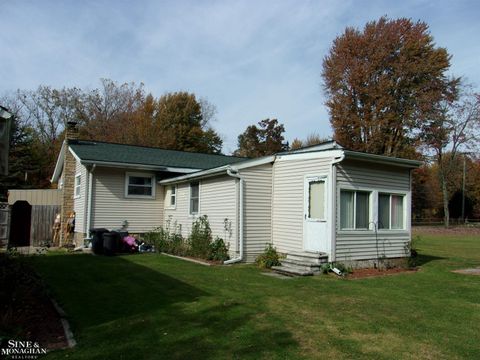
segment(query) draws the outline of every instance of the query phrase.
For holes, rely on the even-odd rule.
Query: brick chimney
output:
[[[62,176],[63,180],[61,216],[61,227],[60,246],[71,245],[75,237],[72,235],[67,238],[65,237],[65,233],[67,226],[67,222],[70,215],[74,210],[74,187],[76,167],[76,161],[75,159],[69,150],[69,145],[72,141],[78,139],[78,132],[77,123],[74,121],[69,121],[66,126],[65,137],[66,147],[64,157],[63,172]]]

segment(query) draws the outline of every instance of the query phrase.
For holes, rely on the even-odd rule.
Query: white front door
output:
[[[327,223],[328,214],[327,177],[325,176],[305,176],[304,193],[304,251],[321,252],[327,252],[328,236],[328,221]]]

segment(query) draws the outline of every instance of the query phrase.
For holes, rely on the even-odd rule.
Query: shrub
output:
[[[209,255],[209,260],[224,261],[228,260],[229,259],[228,250],[228,246],[227,246],[222,238],[216,237],[214,241],[210,244]]]
[[[188,239],[188,243],[190,247],[190,255],[199,258],[208,259],[210,254],[210,245],[212,242],[212,234],[208,219],[209,218],[205,215],[196,219],[192,225],[192,230],[190,235]]]
[[[175,255],[182,256],[188,255],[189,249],[187,244],[181,234],[175,232],[171,233],[166,229],[159,227],[154,230],[144,235],[144,240],[149,244],[155,246],[155,251],[159,252],[163,252]]]
[[[256,265],[261,268],[270,268],[273,266],[277,266],[281,265],[280,260],[279,262],[280,257],[275,248],[270,244],[268,244],[265,249],[263,253],[258,256],[255,260]]]

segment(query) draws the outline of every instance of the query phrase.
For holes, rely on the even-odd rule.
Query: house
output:
[[[326,261],[337,261],[360,266],[370,266],[380,259],[400,261],[408,255],[411,236],[411,170],[421,165],[418,161],[375,155],[347,150],[333,141],[310,147],[255,159],[189,153],[131,146],[74,140],[68,140],[62,149],[53,179],[63,182],[66,207],[70,204],[77,214],[77,240],[83,239],[90,227],[120,227],[123,221],[127,222],[132,233],[142,233],[161,225],[187,236],[197,216],[207,215],[214,235],[223,238],[228,245],[232,262],[241,261],[252,262],[264,249],[267,244],[272,244],[279,252],[287,255],[284,265],[308,270]],[[71,154],[71,164],[66,162]]]

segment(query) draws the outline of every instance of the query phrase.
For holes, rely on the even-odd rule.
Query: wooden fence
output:
[[[60,212],[60,205],[33,205],[32,208],[31,218],[30,243],[31,246],[42,246],[46,244],[51,244],[53,236],[53,226],[56,214]]]

